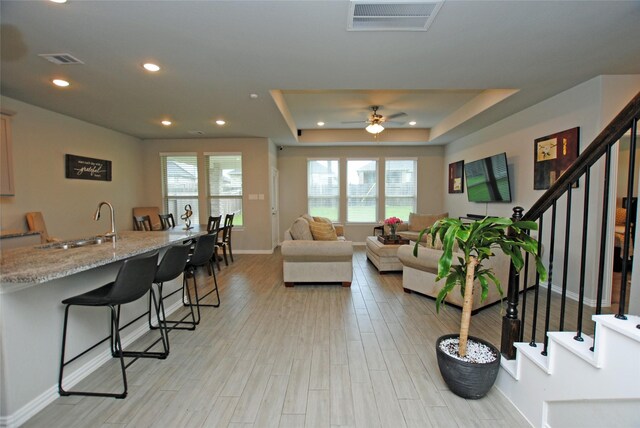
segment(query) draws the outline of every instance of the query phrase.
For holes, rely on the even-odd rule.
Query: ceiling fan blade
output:
[[[391,121],[386,120],[385,119],[384,124],[404,125],[407,122]]]
[[[343,124],[362,124],[369,123],[369,121],[367,120],[362,120],[358,121],[346,121],[340,122]]]
[[[407,114],[403,112],[399,112],[385,117],[387,119],[393,119],[398,117],[407,116]]]

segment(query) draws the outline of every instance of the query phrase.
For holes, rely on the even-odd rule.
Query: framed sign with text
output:
[[[108,160],[97,159],[67,154],[65,156],[65,166],[66,178],[73,179],[78,179],[104,181],[111,181],[112,177],[112,162]]]

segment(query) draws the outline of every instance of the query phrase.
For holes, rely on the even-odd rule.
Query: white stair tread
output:
[[[640,329],[635,327],[640,323],[640,316],[632,315],[627,315],[627,320],[621,320],[612,315],[595,315],[591,317],[595,322],[626,336],[636,341],[640,342]]]
[[[574,339],[575,335],[575,332],[549,332],[548,336],[552,342],[553,341],[571,352],[595,367],[598,367],[595,357],[594,352],[590,349],[593,345],[593,338],[587,335],[582,334],[583,341],[578,341]]]
[[[541,354],[544,348],[544,343],[536,343],[537,346],[533,347],[528,344],[530,343],[523,342],[519,342],[514,344],[514,345],[520,353],[519,358],[526,357],[532,361],[546,373],[549,374],[549,362],[547,357]]]

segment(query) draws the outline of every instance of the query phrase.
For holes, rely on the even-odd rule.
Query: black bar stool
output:
[[[232,262],[234,262],[232,251],[231,242],[231,234],[233,226],[234,213],[231,214],[226,214],[224,222],[222,229],[222,235],[221,239],[217,242],[217,246],[222,249],[225,265],[228,266],[227,253],[227,248]]]
[[[220,261],[221,259],[217,251],[218,247],[217,243],[220,230],[220,225],[222,217],[221,215],[219,216],[210,216],[208,220],[207,228],[208,234],[215,235],[216,246],[214,247],[214,251],[213,262],[214,260],[219,271],[221,270],[220,265]]]
[[[196,243],[194,251],[190,259],[187,263],[185,267],[183,283],[183,302],[185,292],[190,296],[188,288],[188,277],[193,278],[193,286],[195,294],[195,303],[190,302],[185,304],[185,306],[196,306],[197,314],[197,319],[196,324],[200,323],[200,307],[220,307],[220,299],[215,271],[212,265],[212,259],[215,253],[216,240],[216,236],[212,234],[208,234],[199,237]],[[195,271],[199,267],[207,266],[209,274],[213,276],[214,284],[214,288],[201,297],[198,296],[198,290]],[[215,291],[217,298],[217,303],[213,304],[204,304],[199,302]]]
[[[191,322],[184,320],[190,315],[188,314],[180,320],[167,320],[165,314],[165,308],[163,302],[163,284],[176,278],[182,274],[185,268],[189,255],[191,245],[187,243],[172,246],[167,250],[158,266],[153,282],[158,288],[158,294],[157,305],[155,309],[156,314],[161,313],[162,318],[158,318],[158,326],[154,326],[151,319],[152,309],[152,301],[153,293],[149,294],[149,305],[148,320],[150,329],[160,329],[166,343],[166,351],[168,356],[169,348],[169,344],[168,331],[175,329],[195,330],[195,316],[192,306],[190,313],[192,320]],[[165,297],[168,297],[181,290],[179,288]],[[186,324],[192,327],[181,327],[180,324]],[[166,326],[171,323],[171,327]]]
[[[152,284],[157,268],[158,251],[149,255],[137,257],[125,260],[118,273],[115,281],[93,290],[64,300],[62,303],[66,305],[65,312],[58,386],[59,394],[63,396],[75,395],[125,398],[127,394],[126,366],[124,361],[125,353],[122,348],[120,336],[120,306],[134,301],[142,297],[148,292],[153,292]],[[65,362],[65,351],[69,308],[73,305],[80,306],[109,307],[111,312],[111,333],[110,338],[112,355],[120,359],[123,382],[123,393],[118,393],[75,391],[66,391],[63,387],[63,370],[65,366],[78,358],[81,354]],[[158,357],[157,352],[152,355],[146,355],[142,352],[135,352],[136,359],[143,356]]]

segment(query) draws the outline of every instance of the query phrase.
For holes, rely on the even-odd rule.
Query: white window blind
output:
[[[378,175],[377,160],[347,160],[347,221],[357,223],[373,223],[377,221],[378,190],[377,185]]]
[[[177,155],[161,154],[161,163],[163,186],[164,213],[173,213],[176,222],[181,223],[185,222],[179,218],[185,213],[185,205],[191,205],[192,213],[191,222],[197,224],[199,220],[198,185],[198,179],[197,156],[194,154],[183,154]]]
[[[308,211],[311,216],[319,216],[328,218],[333,221],[339,221],[340,186],[339,173],[339,161],[331,159],[310,159],[308,162]]]
[[[242,158],[242,154],[207,154],[205,158],[208,180],[209,212],[211,216],[223,216],[223,220],[226,214],[234,213],[234,226],[243,226],[243,191]]]
[[[385,219],[394,216],[402,219],[408,221],[410,212],[416,212],[417,190],[417,181],[416,160],[412,159],[388,159],[385,163]]]

